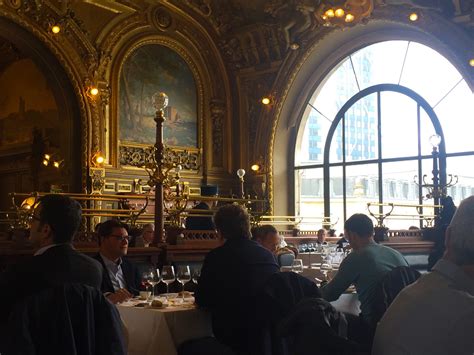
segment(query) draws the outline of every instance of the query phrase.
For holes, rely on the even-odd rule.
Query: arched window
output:
[[[295,178],[296,214],[303,216],[330,216],[332,223],[338,221],[336,228],[341,231],[343,222],[347,217],[357,212],[367,213],[367,202],[383,203],[387,202],[411,204],[433,204],[433,200],[426,200],[427,188],[421,188],[424,174],[426,182],[432,182],[433,158],[430,137],[436,133],[442,138],[439,146],[440,182],[443,186],[450,178],[449,174],[458,176],[458,183],[447,191],[456,203],[474,193],[474,171],[471,167],[474,163],[474,140],[470,137],[474,127],[474,105],[473,94],[460,73],[445,57],[427,46],[411,41],[385,41],[368,46],[350,55],[338,64],[314,92],[302,118],[295,151]],[[407,221],[394,218],[386,223],[389,228],[408,228]],[[402,214],[417,214],[415,209],[398,210]],[[306,228],[313,229],[319,225],[307,225]],[[412,225],[418,221],[414,216]]]

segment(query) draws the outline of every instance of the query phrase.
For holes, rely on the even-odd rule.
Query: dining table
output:
[[[204,310],[197,308],[194,304],[194,298],[183,299],[177,298],[167,300],[164,298],[155,298],[166,305],[159,307],[152,307],[151,302],[147,302],[139,299],[132,299],[117,306],[119,312],[128,334],[128,342],[127,346],[129,355],[177,355],[177,349],[184,341],[208,336],[212,336],[212,327],[210,314]]]

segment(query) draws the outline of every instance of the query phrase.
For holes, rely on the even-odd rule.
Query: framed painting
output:
[[[155,125],[154,118],[155,112],[152,102],[152,95],[157,92],[165,92],[169,98],[169,104],[165,111],[166,120],[164,124],[164,143],[169,146],[184,147],[198,147],[197,93],[194,76],[188,64],[178,53],[165,46],[157,44],[146,44],[133,51],[124,61],[119,75],[119,105],[118,109],[119,139],[124,144],[131,143],[149,145],[155,144]]]

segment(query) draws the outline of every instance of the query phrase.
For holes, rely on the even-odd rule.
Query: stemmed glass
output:
[[[199,268],[195,268],[192,273],[192,280],[195,284],[199,284],[198,283],[201,273],[201,269]]]
[[[159,269],[150,269],[149,271],[144,273],[143,277],[146,282],[151,285],[152,289],[152,291],[151,298],[154,299],[154,293],[155,287],[160,281],[160,274]]]
[[[174,267],[170,265],[166,265],[164,266],[163,266],[161,274],[162,276],[162,280],[166,285],[166,292],[169,293],[169,284],[175,281],[175,274]]]
[[[184,284],[190,281],[191,280],[191,276],[190,269],[188,265],[184,265],[186,266],[179,266],[178,268],[177,279],[182,285],[182,289],[184,292]]]

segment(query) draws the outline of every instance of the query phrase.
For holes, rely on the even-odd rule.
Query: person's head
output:
[[[334,229],[329,229],[328,233],[328,237],[336,237],[336,230]]]
[[[245,209],[242,206],[233,204],[229,204],[221,207],[215,213],[213,218],[217,231],[223,239],[236,239],[243,238],[250,239],[250,220],[249,215]]]
[[[218,186],[214,185],[202,185],[201,188],[201,196],[208,197],[216,197],[217,199],[218,193]],[[207,200],[203,201],[211,208],[216,206],[217,200]]]
[[[35,208],[31,217],[30,230],[30,239],[35,247],[42,247],[52,244],[71,243],[74,235],[80,226],[82,213],[80,204],[76,201],[67,196],[55,194],[50,194],[40,198]]]
[[[150,223],[148,223],[143,226],[143,231],[142,236],[145,244],[149,244],[153,242],[154,236],[154,224]]]
[[[99,241],[100,247],[100,252],[105,256],[112,260],[115,260],[127,254],[128,248],[129,239],[128,232],[128,226],[116,219],[112,219],[102,223],[98,230]]]
[[[474,266],[474,196],[470,196],[462,201],[456,211],[446,232],[446,250],[445,257],[460,266]]]
[[[276,228],[271,225],[264,225],[256,227],[252,230],[252,239],[259,243],[263,247],[273,253],[275,253],[280,245],[280,237]]]
[[[317,231],[317,239],[318,243],[322,243],[321,244],[325,242],[327,234],[327,231],[324,229],[322,228]]]
[[[344,235],[346,239],[350,244],[353,249],[357,249],[365,245],[369,242],[373,240],[374,228],[372,220],[364,214],[354,214],[348,219],[346,221],[344,225]]]

